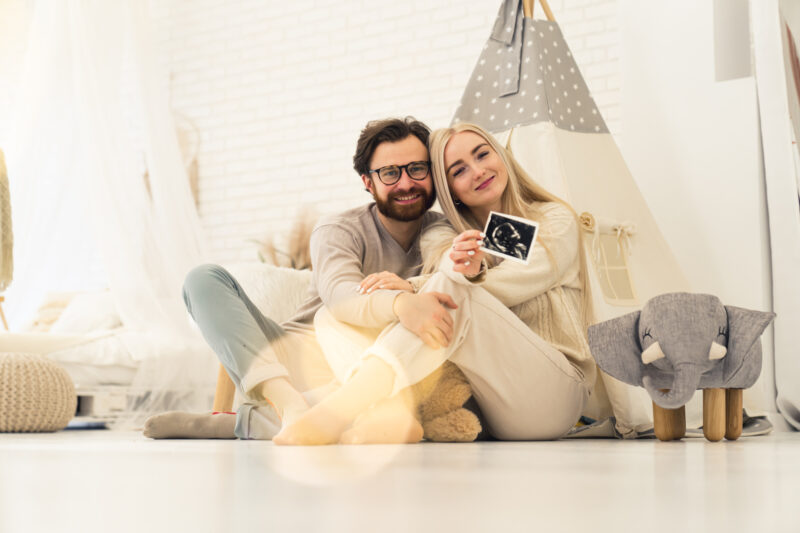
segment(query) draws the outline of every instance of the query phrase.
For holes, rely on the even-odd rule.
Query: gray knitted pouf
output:
[[[73,383],[67,373],[61,368],[41,355],[17,353],[0,353],[0,432],[53,432],[64,428],[75,415],[77,399]]]

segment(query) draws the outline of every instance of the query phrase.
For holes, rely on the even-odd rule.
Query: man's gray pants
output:
[[[188,274],[184,283],[183,294],[186,307],[238,390],[248,400],[238,409],[235,435],[242,439],[270,439],[280,430],[281,422],[276,410],[253,389],[260,383],[275,377],[288,377],[294,372],[310,375],[312,379],[291,380],[301,392],[331,381],[332,377],[311,329],[299,330],[285,328],[263,315],[248,297],[236,279],[221,266],[209,264],[197,267]],[[309,366],[315,367],[309,374]]]

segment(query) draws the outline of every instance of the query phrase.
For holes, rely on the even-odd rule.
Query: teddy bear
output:
[[[471,386],[462,371],[454,364],[446,360],[438,369],[421,381],[409,388],[416,416],[423,428],[425,439],[436,442],[470,442],[475,440],[482,431],[482,426],[477,415],[463,406],[472,396]]]

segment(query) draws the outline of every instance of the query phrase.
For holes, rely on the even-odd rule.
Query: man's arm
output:
[[[448,346],[452,339],[453,333],[453,321],[446,309],[457,309],[457,305],[449,294],[431,291],[417,294],[411,293],[399,294],[394,301],[394,310],[400,322],[410,331],[418,336],[425,344],[434,349]]]
[[[359,284],[365,275],[362,257],[364,253],[363,246],[353,235],[344,228],[334,225],[324,225],[316,228],[312,233],[310,241],[310,248],[313,267],[313,274],[318,292],[323,303],[337,320],[362,327],[383,327],[397,320],[393,310],[393,303],[396,296],[402,292],[398,290],[376,290],[369,294],[362,295],[357,291]]]
[[[448,345],[452,336],[452,321],[445,308],[455,309],[456,305],[448,295],[437,293],[414,294],[399,290],[375,290],[368,294],[360,294],[357,289],[365,274],[363,270],[363,243],[359,243],[353,235],[345,229],[334,225],[318,226],[312,233],[310,243],[313,272],[318,292],[322,301],[337,320],[361,327],[384,327],[398,320],[430,346],[435,348]],[[400,294],[404,295],[403,302],[394,303]]]

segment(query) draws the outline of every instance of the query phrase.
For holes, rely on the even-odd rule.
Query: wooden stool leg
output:
[[[226,412],[231,411],[233,403],[235,391],[235,387],[227,372],[222,365],[220,365],[218,375],[213,407],[213,412]]]
[[[728,440],[735,440],[741,437],[743,420],[743,389],[726,389],[726,425],[725,438]]]
[[[685,435],[686,426],[685,417],[685,407],[683,406],[677,409],[666,409],[659,406],[653,402],[653,409],[654,431],[657,438],[662,441],[679,440]]]
[[[725,393],[724,389],[718,388],[703,389],[703,432],[707,440],[714,442],[721,440],[725,434],[726,419],[725,412]]]

